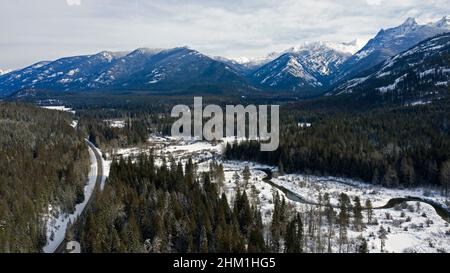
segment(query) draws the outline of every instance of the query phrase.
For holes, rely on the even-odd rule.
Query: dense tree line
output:
[[[104,191],[96,195],[95,204],[81,224],[85,228],[78,234],[84,251],[91,252],[250,252],[263,252],[266,246],[263,238],[261,216],[257,208],[251,206],[245,192],[237,192],[234,203],[231,207],[224,193],[219,195],[217,183],[213,183],[208,173],[196,174],[195,167],[191,160],[183,167],[181,163],[170,162],[159,167],[155,164],[152,156],[141,155],[134,164],[129,160],[121,159],[112,163],[111,172]]]
[[[106,110],[86,111],[85,109],[80,116],[78,127],[79,130],[89,137],[89,140],[97,146],[107,150],[122,147],[135,146],[146,142],[150,134],[153,133],[168,135],[170,134],[170,130],[173,120],[163,113],[143,113],[142,111],[130,112],[125,112],[119,109],[116,114]],[[120,120],[124,122],[123,128],[109,126],[109,120]]]
[[[46,110],[29,105],[18,104],[0,103],[0,252],[40,252],[42,247],[45,243],[45,229],[44,216],[50,204],[55,208],[60,207],[62,211],[69,212],[73,210],[75,204],[84,200],[83,188],[86,182],[86,178],[89,166],[89,156],[85,142],[70,125],[72,118],[68,113]]]
[[[89,101],[74,99],[73,97],[68,105],[77,109],[77,115],[80,121],[78,126],[89,138],[94,143],[103,149],[131,146],[145,143],[150,133],[155,133],[165,135],[171,135],[171,127],[176,119],[170,117],[171,109],[178,104],[183,104],[193,107],[193,96],[169,96],[165,97],[155,96],[135,96],[131,94],[116,97],[105,94],[99,95],[102,99]],[[203,96],[203,104],[214,103],[223,107],[227,104],[237,104],[241,98],[216,96]],[[105,121],[112,119],[122,120],[126,122],[124,128],[113,128]]]
[[[95,194],[95,201],[82,221],[78,222],[75,237],[81,244],[83,252],[150,252],[157,253],[180,252],[217,252],[226,253],[285,252],[289,253],[312,252],[331,252],[338,239],[343,252],[359,252],[366,241],[347,237],[347,229],[361,231],[366,224],[362,219],[362,208],[357,199],[352,206],[348,197],[341,207],[342,214],[337,215],[330,203],[328,195],[324,197],[320,206],[311,206],[306,212],[299,212],[275,191],[270,221],[264,224],[259,208],[251,202],[246,192],[238,188],[232,200],[227,200],[227,196],[220,191],[223,175],[223,170],[220,164],[211,164],[214,170],[204,173],[197,173],[195,164],[190,159],[183,165],[172,160],[157,166],[152,155],[141,154],[133,163],[130,159],[113,160],[111,171],[104,190]],[[324,225],[329,228],[324,232]]]
[[[282,123],[280,145],[278,150],[274,152],[261,152],[258,142],[244,142],[227,145],[225,153],[226,158],[232,159],[255,160],[277,166],[287,172],[303,172],[322,175],[331,175],[351,177],[386,186],[412,186],[420,184],[439,184],[448,185],[449,181],[450,139],[450,109],[446,103],[416,107],[406,107],[383,110],[374,110],[355,114],[350,112],[332,113],[321,114],[297,111],[285,115]],[[307,121],[312,123],[311,127],[302,127],[297,124],[304,121],[306,116]]]
[[[88,136],[88,139],[98,147],[104,148],[115,147],[121,147],[139,144],[145,142],[148,137],[149,133],[143,122],[137,121],[130,118],[126,119],[124,128],[119,128],[111,127],[106,121],[86,117],[82,117],[79,122],[78,128]]]

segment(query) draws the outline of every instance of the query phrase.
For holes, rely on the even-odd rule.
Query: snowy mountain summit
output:
[[[11,72],[13,70],[5,69],[0,69],[0,75],[3,75]]]
[[[360,50],[353,56],[346,61],[333,81],[336,82],[354,77],[362,71],[366,70],[382,62],[388,58],[404,51],[424,40],[450,31],[449,18],[446,16],[439,20],[439,21],[427,24],[418,24],[415,18],[408,18],[399,26],[391,28],[385,30],[383,29]]]
[[[309,42],[305,42],[297,46],[295,46],[285,51],[286,52],[298,52],[304,50],[316,50],[320,51],[327,50],[333,50],[342,53],[351,54],[355,54],[358,50],[362,48],[361,40],[356,39],[350,42],[341,42],[343,43],[337,42],[323,41]]]
[[[254,82],[265,87],[273,89],[283,89],[293,91],[318,89],[322,89],[328,86],[329,76],[335,73],[346,60],[352,55],[351,52],[357,43],[344,44],[340,44],[328,42],[306,42],[296,46],[292,47],[282,52],[278,58],[264,65],[255,71],[252,76]]]
[[[445,16],[438,21],[433,24],[432,22],[432,25],[438,28],[444,28],[449,30],[450,32],[450,16]]]
[[[333,90],[334,94],[352,93],[356,95],[361,95],[369,97],[379,96],[383,96],[398,100],[404,103],[413,103],[419,101],[428,101],[447,95],[450,84],[450,60],[444,56],[449,56],[450,52],[450,33],[447,33],[428,39],[409,49],[388,59],[382,63],[370,69],[356,77],[343,83]]]

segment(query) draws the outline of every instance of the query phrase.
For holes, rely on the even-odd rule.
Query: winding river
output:
[[[431,205],[436,211],[439,216],[444,220],[450,223],[450,211],[438,203],[430,200],[419,198],[420,197],[404,196],[406,197],[393,198],[388,201],[385,205],[378,207],[372,209],[389,209],[395,207],[396,205],[411,201],[416,202],[422,202]],[[269,185],[282,191],[289,200],[300,203],[310,205],[319,206],[319,204],[311,201],[307,200],[298,194],[284,187],[277,184],[272,181],[272,170],[267,168],[261,168],[257,170],[263,171],[267,175],[262,180]],[[333,208],[337,208],[337,206],[333,206]]]

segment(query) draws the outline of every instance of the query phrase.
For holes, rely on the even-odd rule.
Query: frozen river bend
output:
[[[299,174],[276,175],[277,168],[251,162],[227,161],[222,159],[222,151],[224,142],[212,143],[201,141],[185,141],[166,137],[152,136],[149,140],[148,144],[142,147],[134,147],[115,151],[115,156],[135,157],[142,153],[148,153],[151,148],[161,164],[163,158],[168,159],[172,157],[176,160],[186,161],[191,157],[198,165],[198,172],[209,171],[212,162],[222,163],[226,180],[220,188],[228,197],[229,202],[233,202],[234,195],[237,190],[245,190],[253,203],[259,207],[263,215],[263,223],[269,223],[273,209],[273,198],[275,191],[286,198],[288,205],[298,211],[304,213],[316,209],[320,197],[328,194],[332,205],[337,207],[339,195],[345,192],[352,201],[355,197],[359,197],[363,206],[366,200],[370,200],[374,208],[373,213],[375,221],[366,225],[360,232],[349,228],[348,232],[349,240],[360,238],[366,239],[369,252],[407,252],[450,252],[450,230],[449,223],[439,215],[431,204],[448,211],[448,201],[438,190],[421,188],[409,189],[389,189],[345,178],[323,177]],[[250,170],[250,180],[244,181],[242,173],[246,165]],[[337,244],[333,242],[333,251],[337,251]],[[268,172],[275,173],[274,177],[268,177]],[[363,212],[364,222],[367,222],[366,213]],[[320,229],[326,230],[326,225]]]

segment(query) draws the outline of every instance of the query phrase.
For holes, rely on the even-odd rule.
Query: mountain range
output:
[[[359,49],[356,42],[348,43],[312,42],[299,45],[280,52],[275,52],[258,59],[230,59],[208,56],[188,47],[181,47],[170,49],[150,49],[142,48],[129,52],[112,52],[104,51],[97,54],[62,58],[55,61],[46,61],[37,63],[22,69],[6,73],[0,70],[0,97],[12,96],[18,92],[46,90],[61,91],[111,90],[142,90],[161,93],[202,91],[215,92],[225,92],[231,90],[240,93],[252,93],[259,92],[293,94],[298,97],[323,94],[332,95],[347,93],[365,93],[360,90],[378,90],[382,93],[398,90],[400,73],[425,73],[426,69],[437,69],[435,74],[443,75],[441,71],[447,71],[447,62],[435,64],[436,60],[446,55],[445,36],[437,41],[428,39],[450,31],[450,19],[445,17],[436,22],[423,25],[418,24],[415,19],[409,18],[399,26],[381,31],[363,47]],[[434,51],[428,52],[417,49],[406,57],[401,55],[423,41],[436,44]],[[435,83],[442,88],[446,76],[433,78],[440,81]],[[423,81],[428,81],[433,73],[429,72]],[[401,65],[409,63],[408,67]],[[412,59],[418,62],[413,64]]]
[[[418,24],[414,18],[408,18],[404,23],[397,27],[382,30],[361,49],[344,63],[339,71],[334,77],[333,82],[335,83],[344,79],[348,79],[354,77],[362,71],[370,68],[397,54],[402,52],[410,48],[420,42],[428,38],[450,31],[450,19],[446,16],[436,22],[422,25]]]
[[[448,95],[450,83],[450,33],[446,33],[423,41],[409,49],[386,60],[380,64],[364,72],[357,77],[344,82],[334,89],[327,95],[352,94],[355,96],[376,98],[377,97],[384,97],[391,101],[396,101],[405,104],[427,103],[431,99]]]
[[[247,87],[246,80],[240,73],[224,63],[216,61],[194,50],[184,47],[165,50],[153,49],[138,49],[130,53],[99,52],[98,54],[64,58],[51,62],[41,62],[19,70],[11,72],[0,77],[0,95],[6,96],[17,91],[26,89],[43,90],[56,90],[67,91],[112,89],[117,90],[128,90],[135,89],[144,90],[167,91],[196,86],[226,86],[230,88],[238,89]]]

